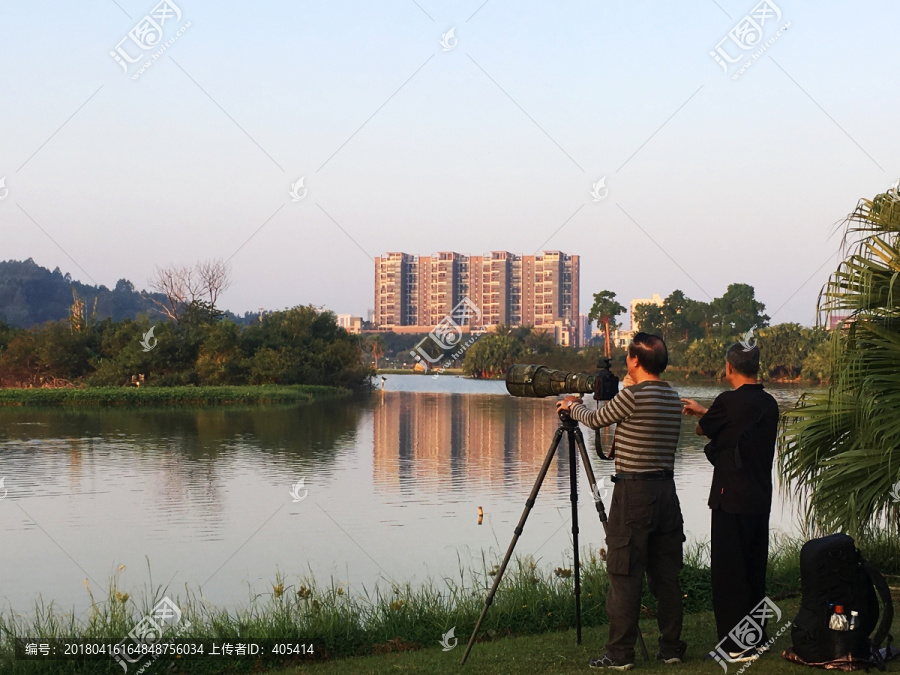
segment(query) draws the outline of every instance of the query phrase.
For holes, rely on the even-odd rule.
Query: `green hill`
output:
[[[77,293],[78,297],[85,302],[85,311],[89,317],[94,310],[96,301],[95,320],[110,318],[117,322],[126,319],[134,319],[147,314],[151,320],[160,316],[152,299],[163,302],[166,298],[159,293],[136,290],[134,284],[126,279],[120,279],[112,290],[103,285],[97,286],[74,280],[69,273],[63,274],[58,267],[52,271],[39,265],[30,258],[24,261],[9,260],[0,262],[0,322],[19,328],[29,328],[50,321],[64,320],[68,317],[73,303],[73,288]],[[226,311],[224,315],[243,325],[256,318],[256,314],[239,317]]]
[[[109,317],[117,321],[127,318],[135,318],[144,313],[153,312],[155,306],[148,296],[163,300],[163,296],[157,293],[149,294],[137,291],[132,283],[125,279],[120,279],[112,290],[102,285],[98,287],[73,280],[70,274],[63,274],[58,267],[52,271],[39,265],[30,258],[24,261],[0,261],[0,319],[13,327],[27,328],[49,321],[66,319],[73,302],[73,288],[85,303],[86,311],[91,314],[96,298],[96,318],[100,320]]]

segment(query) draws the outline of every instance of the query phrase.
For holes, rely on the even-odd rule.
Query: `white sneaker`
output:
[[[751,647],[746,650],[735,652],[729,652],[729,657],[732,662],[748,662],[753,661],[759,658],[760,654],[756,647]]]

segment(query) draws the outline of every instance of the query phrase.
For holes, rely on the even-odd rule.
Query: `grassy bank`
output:
[[[348,395],[350,390],[332,387],[312,385],[293,385],[289,386],[264,385],[260,386],[213,386],[137,387],[101,387],[58,389],[0,389],[0,407],[25,406],[149,406],[216,405],[309,402],[319,399]]]
[[[423,656],[408,656],[409,668],[428,670],[428,663],[456,663],[462,652],[457,650],[449,662],[441,651],[431,649],[451,627],[463,645],[477,620],[497,567],[485,558],[481,570],[461,570],[456,577],[431,581],[421,586],[392,586],[385,588],[322,586],[310,578],[276,576],[267,590],[252,596],[245,608],[229,611],[215,607],[196,594],[155,587],[131,598],[114,577],[105,595],[96,591],[92,609],[77,618],[51,605],[40,604],[27,616],[8,611],[0,612],[0,672],[9,667],[11,673],[116,673],[107,661],[55,661],[51,667],[12,659],[13,637],[33,638],[76,637],[121,640],[164,595],[174,600],[192,625],[181,637],[225,640],[280,639],[315,645],[314,660],[336,662],[321,672],[378,672],[380,661],[372,660],[374,671],[349,664],[371,663],[341,660],[425,649]],[[554,645],[562,644],[558,636],[574,627],[573,577],[571,568],[545,569],[526,557],[509,567],[482,628],[482,639],[491,644],[512,644],[501,638],[548,634],[534,644],[542,644],[545,658],[556,658]],[[606,621],[605,598],[608,586],[603,552],[590,551],[582,567],[582,623],[599,636]],[[768,594],[779,603],[799,596],[799,541],[783,540],[773,545],[768,574]],[[689,548],[682,576],[685,611],[692,614],[711,610],[711,593],[705,546]],[[174,672],[208,673],[229,672],[256,672],[309,662],[269,655],[263,660],[236,657],[227,661],[210,659],[182,661]],[[900,574],[900,544],[887,538],[862,550],[887,573]],[[482,652],[523,656],[517,649],[484,644],[476,650]],[[656,605],[647,591],[642,601],[646,618],[653,618]],[[571,665],[583,668],[585,660],[581,654]],[[703,637],[704,652],[715,644]],[[518,667],[490,671],[514,672]]]
[[[272,671],[272,675],[358,675],[388,673],[465,673],[469,675],[490,675],[514,673],[518,675],[573,675],[594,672],[587,666],[589,659],[603,654],[607,633],[605,627],[588,627],[583,630],[582,645],[577,645],[575,629],[475,643],[465,667],[458,665],[465,650],[469,635],[457,631],[458,645],[445,653],[435,640],[424,649],[413,651],[394,650],[378,655],[337,660],[319,663],[305,663],[300,666]],[[658,635],[655,617],[642,618],[641,628],[651,660],[647,663],[637,653],[634,672],[699,673],[707,675],[724,675],[725,671],[713,660],[704,660],[704,655],[715,648],[718,641],[712,611],[686,614],[682,637],[689,645],[683,665],[669,666],[654,659]],[[747,675],[784,674],[800,675],[826,671],[807,670],[781,658],[781,653],[792,643],[788,627],[772,646],[770,652],[744,670]],[[778,630],[795,617],[800,604],[798,597],[777,602],[782,612],[781,620],[774,623]],[[895,660],[887,665],[886,672],[900,672],[900,661]],[[728,675],[737,675],[744,664],[729,664]]]

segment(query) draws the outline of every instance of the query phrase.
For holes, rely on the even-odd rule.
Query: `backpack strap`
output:
[[[877,648],[887,637],[888,641],[889,646],[892,639],[889,633],[893,618],[894,610],[889,587],[886,581],[880,572],[873,566],[860,554],[860,562],[881,598],[883,605],[883,611],[879,625],[872,640],[872,641]]]

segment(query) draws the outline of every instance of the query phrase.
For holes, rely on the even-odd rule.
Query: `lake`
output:
[[[309,405],[152,409],[0,409],[0,514],[3,534],[0,603],[19,612],[30,612],[38,596],[78,615],[90,606],[85,579],[98,601],[104,598],[109,580],[122,564],[120,590],[137,596],[152,583],[182,594],[186,585],[216,606],[241,607],[256,593],[269,593],[278,573],[294,587],[306,576],[354,590],[459,576],[459,566],[482,568],[483,552],[490,567],[505,551],[558,424],[553,399],[518,399],[507,394],[503,382],[469,380],[454,376],[388,375],[385,392]],[[567,447],[563,442],[516,547],[517,554],[536,556],[545,567],[568,566],[572,560]],[[684,420],[675,474],[690,542],[708,539],[709,515],[706,504],[711,474],[692,418]],[[583,473],[579,467],[581,545],[603,547],[603,535]],[[796,505],[777,493],[771,522],[774,531],[797,533]],[[679,392],[707,405],[722,388],[704,385],[678,386]],[[784,409],[802,393],[796,386],[767,386]],[[594,454],[594,433],[586,429],[585,438],[598,480],[613,469]],[[485,512],[479,526],[478,506]]]

